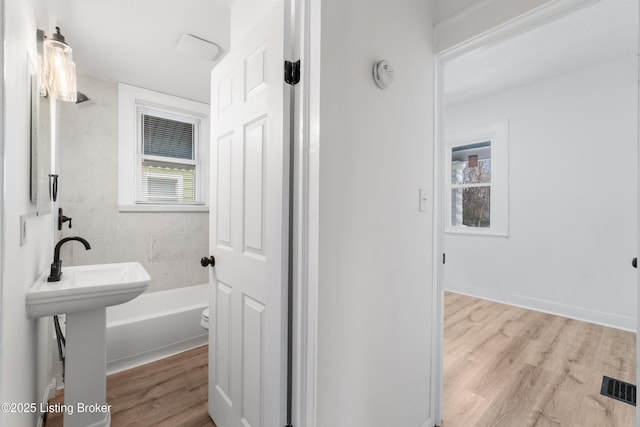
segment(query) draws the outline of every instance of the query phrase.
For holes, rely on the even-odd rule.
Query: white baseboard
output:
[[[111,361],[107,365],[107,375],[149,363],[204,345],[208,343],[208,333],[195,337],[176,343],[150,351]]]
[[[512,295],[492,290],[461,286],[449,286],[444,290],[452,292],[520,307],[587,322],[635,333],[637,328],[637,319],[632,317],[622,316],[617,314],[592,310],[581,307],[563,304],[552,301],[517,295]]]

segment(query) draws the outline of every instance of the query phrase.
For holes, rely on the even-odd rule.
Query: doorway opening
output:
[[[620,371],[611,376],[635,382],[635,343],[630,332],[636,328],[636,274],[630,265],[637,249],[638,89],[638,5],[629,0],[602,0],[545,20],[534,27],[520,28],[498,42],[461,48],[440,58],[441,126],[439,138],[441,237],[446,260],[440,280],[444,301],[444,412],[444,424],[489,425],[496,419],[521,419],[535,415],[574,422],[588,416],[589,424],[606,412],[600,404],[592,413],[553,403],[577,394],[598,396],[602,377],[611,364],[589,365],[587,354],[605,352],[602,342],[615,342],[631,350],[627,356],[614,352]],[[608,402],[610,412],[628,424],[635,414]],[[488,129],[502,128],[502,139],[497,144]],[[565,376],[551,373],[559,367]]]

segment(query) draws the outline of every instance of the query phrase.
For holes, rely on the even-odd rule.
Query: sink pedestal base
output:
[[[75,312],[66,314],[66,364],[64,400],[67,410],[64,415],[64,427],[110,427],[110,407],[106,402],[106,307],[87,311]]]

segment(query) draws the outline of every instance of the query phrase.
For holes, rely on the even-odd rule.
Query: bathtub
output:
[[[106,346],[107,358],[107,373],[109,374],[154,361],[207,343],[208,334],[200,325],[202,311],[208,306],[208,284],[143,294],[129,302],[107,308]]]

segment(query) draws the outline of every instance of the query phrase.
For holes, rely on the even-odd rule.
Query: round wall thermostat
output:
[[[373,75],[374,81],[379,88],[384,89],[388,87],[394,80],[394,72],[393,68],[390,63],[386,60],[380,60],[374,64],[373,69]]]

